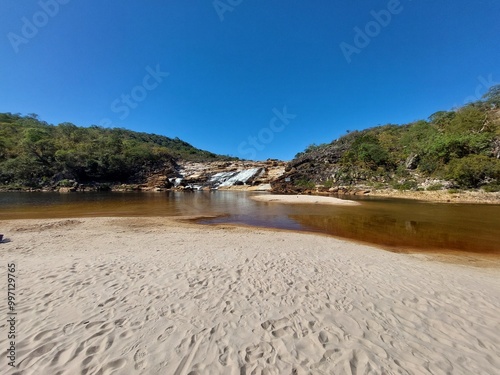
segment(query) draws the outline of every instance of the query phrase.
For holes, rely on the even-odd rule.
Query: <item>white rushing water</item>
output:
[[[218,173],[212,176],[209,182],[215,186],[222,187],[226,187],[234,185],[238,182],[246,184],[249,180],[257,176],[262,172],[262,168],[253,168],[249,169],[243,170],[239,172],[224,172]]]

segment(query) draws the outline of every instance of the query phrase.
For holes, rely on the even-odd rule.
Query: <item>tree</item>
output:
[[[469,156],[451,161],[447,169],[447,178],[455,180],[461,187],[468,188],[475,188],[489,180],[494,180],[498,181],[500,178],[500,160],[482,155],[469,155]]]
[[[455,117],[456,113],[453,111],[439,111],[429,116],[429,120],[439,128],[442,129],[447,127],[453,119]]]
[[[456,111],[456,114],[450,122],[450,126],[446,129],[448,132],[465,134],[470,133],[479,133],[481,132],[490,131],[491,124],[488,120],[488,116],[486,112],[477,107],[473,105],[468,105]]]
[[[500,107],[500,85],[496,85],[489,88],[488,92],[483,95],[483,98],[488,104],[493,105],[497,108]]]

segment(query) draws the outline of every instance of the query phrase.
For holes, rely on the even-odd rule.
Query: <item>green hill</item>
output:
[[[164,136],[136,132],[119,128],[108,129],[96,126],[78,127],[70,123],[64,123],[54,126],[39,120],[36,115],[23,116],[9,113],[0,113],[0,186],[9,187],[17,187],[21,186],[36,188],[55,185],[66,180],[74,180],[80,183],[130,183],[143,182],[150,172],[176,169],[177,160],[196,161],[211,161],[236,159],[198,149],[177,138],[172,139]]]
[[[427,119],[404,125],[386,125],[349,133],[328,144],[312,145],[286,165],[286,173],[272,184],[275,192],[294,192],[312,189],[319,184],[326,188],[338,186],[372,186],[378,188],[392,187],[399,189],[435,189],[454,187],[467,189],[481,187],[489,191],[500,191],[500,85],[492,87],[482,100],[452,111],[441,111],[433,114]],[[142,183],[152,174],[175,175],[178,160],[204,162],[237,159],[198,149],[179,139],[116,128],[112,129],[95,126],[81,127],[66,122],[55,126],[39,120],[36,115],[23,116],[9,113],[0,113],[0,186],[9,188],[24,187],[38,188],[56,186],[70,180],[85,184],[102,183]]]
[[[318,184],[328,187],[364,185],[380,188],[391,187],[404,190],[422,188],[426,180],[435,182],[433,186],[427,186],[427,189],[440,189],[443,185],[460,188],[475,188],[482,187],[486,190],[493,191],[500,189],[500,86],[493,86],[481,101],[475,102],[453,111],[441,111],[433,114],[427,119],[404,125],[388,125],[352,132],[328,144],[312,145],[298,155],[288,164],[286,174],[273,184],[274,192],[293,192],[311,189]]]

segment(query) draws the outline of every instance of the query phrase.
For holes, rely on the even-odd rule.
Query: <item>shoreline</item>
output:
[[[442,190],[438,191],[410,191],[388,190],[373,190],[365,196],[401,199],[406,199],[419,200],[427,202],[448,203],[480,204],[485,204],[500,205],[500,192],[468,191],[451,192]]]
[[[277,228],[261,226],[257,224],[229,223],[199,223],[199,219],[208,218],[214,218],[227,215],[225,213],[205,212],[196,209],[196,217],[184,215],[174,216],[152,214],[151,216],[132,215],[128,212],[121,212],[114,214],[110,212],[89,214],[86,212],[80,215],[76,212],[57,212],[50,216],[43,212],[39,214],[26,216],[18,215],[8,215],[4,218],[0,218],[0,224],[10,220],[36,220],[53,219],[98,218],[109,218],[136,217],[145,219],[158,216],[168,220],[185,220],[196,225],[204,225],[215,226],[219,225],[240,227],[252,229],[268,230],[272,232],[281,231],[287,232],[312,234],[334,238],[362,245],[370,246],[385,251],[403,254],[412,254],[433,257],[442,261],[465,264],[472,263],[482,267],[494,267],[500,258],[498,253],[494,249],[478,250],[474,251],[475,247],[472,242],[469,247],[463,247],[459,250],[450,246],[441,246],[433,247],[431,243],[428,247],[402,243],[395,245],[390,245],[392,241],[370,241],[371,238],[356,237],[343,233],[344,235],[307,227],[299,228]],[[358,205],[363,204],[363,199],[354,200],[348,200],[349,195],[341,195],[342,199],[336,197],[304,194],[295,194],[281,195],[265,193],[259,193],[248,196],[251,200],[260,201],[269,204],[283,204],[287,205],[298,204],[311,204],[321,206],[327,203],[331,205]],[[151,194],[159,194],[155,192],[147,192]],[[395,199],[404,199],[403,196]]]
[[[122,218],[39,219],[4,221],[2,227],[9,241],[0,244],[2,256],[18,268],[17,311],[20,322],[16,350],[16,370],[28,373],[134,373],[260,373],[264,370],[279,373],[343,373],[348,368],[354,372],[397,373],[412,369],[419,372],[492,373],[500,364],[495,355],[500,345],[500,339],[491,329],[500,326],[500,277],[498,270],[437,262],[426,256],[393,253],[327,236],[222,225],[208,226],[179,222],[179,218]],[[6,335],[1,335],[0,345],[6,346]],[[460,361],[465,350],[469,361]]]
[[[213,190],[243,192],[248,192],[265,193],[280,196],[299,196],[330,197],[340,199],[337,197],[375,197],[397,199],[406,199],[417,200],[425,202],[448,203],[483,204],[500,205],[500,192],[485,192],[481,190],[447,191],[449,190],[427,191],[414,191],[408,190],[404,191],[391,189],[378,190],[374,189],[354,187],[343,194],[318,191],[305,191],[301,193],[285,194],[274,192],[268,187],[264,188],[257,186],[232,186],[234,187],[217,189]],[[174,192],[187,192],[182,189],[146,189],[132,188],[128,189],[118,188],[105,191],[91,190],[79,190],[75,191],[64,189],[60,191],[55,190],[19,188],[21,189],[4,189],[0,188],[0,193],[57,193],[64,194],[105,192],[118,193],[151,193]]]
[[[480,252],[465,251],[441,248],[425,249],[408,246],[400,247],[391,246],[336,235],[314,230],[303,230],[257,226],[241,223],[199,223],[200,220],[217,218],[224,215],[200,214],[196,215],[166,216],[93,216],[38,218],[29,218],[7,219],[0,220],[0,224],[31,222],[47,222],[39,227],[44,230],[59,226],[59,223],[68,223],[91,220],[126,221],[134,220],[147,223],[152,222],[164,222],[185,228],[209,228],[226,229],[239,229],[250,232],[261,231],[271,234],[276,233],[284,233],[322,237],[344,242],[356,246],[368,247],[378,251],[417,257],[426,260],[431,261],[470,266],[481,268],[500,269],[500,256],[496,254]],[[4,235],[4,243],[10,242],[8,236]],[[144,224],[137,224],[138,228]],[[310,204],[309,202],[298,204]]]
[[[310,230],[301,230],[277,228],[253,226],[248,224],[236,223],[198,223],[198,221],[207,218],[212,218],[217,216],[206,216],[202,215],[199,217],[172,217],[173,220],[177,220],[184,223],[223,229],[230,228],[239,228],[250,231],[254,230],[263,231],[271,233],[290,233],[325,237],[359,246],[365,246],[383,252],[410,256],[427,261],[444,263],[490,269],[500,269],[500,255],[496,254],[480,252],[475,252],[436,248],[430,249],[423,249],[405,246],[404,248],[379,244],[371,242],[344,237],[336,236],[332,234]]]

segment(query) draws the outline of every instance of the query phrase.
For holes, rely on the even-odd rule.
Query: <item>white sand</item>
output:
[[[279,203],[298,204],[305,204],[338,205],[359,205],[360,203],[355,201],[323,196],[305,195],[283,195],[264,194],[260,195],[255,195],[251,196],[252,199],[260,201],[269,202]]]
[[[0,307],[0,346],[2,353],[0,373],[18,374],[253,374],[498,374],[500,367],[500,274],[498,269],[484,269],[429,261],[423,256],[396,254],[323,236],[232,227],[209,227],[175,223],[165,218],[109,219],[91,219],[0,222],[1,230],[11,242],[0,244],[1,267],[0,278],[5,285]],[[5,352],[8,346],[6,331],[6,266],[9,261],[16,261],[18,311],[17,370],[8,370]]]

